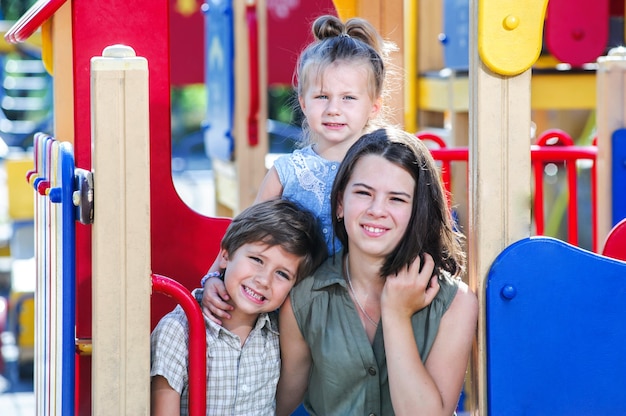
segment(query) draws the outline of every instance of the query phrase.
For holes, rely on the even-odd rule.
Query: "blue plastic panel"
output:
[[[626,263],[597,255],[555,239],[544,237],[534,237],[522,240],[508,247],[495,260],[489,273],[486,287],[487,337],[487,374],[488,408],[490,415],[626,415],[626,401],[623,396],[626,389],[626,324]]]
[[[228,0],[209,0],[206,4],[205,10],[206,32],[206,66],[206,82],[208,98],[208,102],[205,135],[205,147],[208,157],[226,160],[232,160],[234,149],[233,127],[234,109],[234,35],[232,2]]]
[[[617,129],[612,136],[612,225],[614,226],[626,217],[626,129]]]
[[[441,40],[444,47],[444,63],[446,67],[458,70],[467,70],[469,66],[469,0],[444,0],[444,38]]]
[[[61,212],[63,232],[62,231],[63,282],[62,296],[63,300],[62,307],[63,320],[62,337],[63,396],[62,401],[63,414],[72,414],[74,410],[75,380],[75,282],[75,208],[72,199],[74,188],[74,175],[75,165],[72,144],[63,141],[58,147],[60,164],[59,170],[61,191]]]

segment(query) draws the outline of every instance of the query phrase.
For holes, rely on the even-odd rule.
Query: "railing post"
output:
[[[626,47],[618,47],[610,50],[607,56],[598,58],[597,81],[597,105],[596,116],[598,145],[597,164],[597,225],[596,230],[598,242],[603,242],[613,226],[612,199],[612,136],[615,131],[626,127]],[[598,252],[602,252],[602,247],[598,247]]]
[[[149,373],[150,363],[150,295],[151,291],[150,220],[150,175],[148,89],[148,67],[146,59],[136,56],[132,48],[120,44],[104,48],[103,56],[91,58],[92,163],[94,174],[94,219],[92,239],[92,300],[93,304],[92,407],[92,415],[148,415],[150,407]]]

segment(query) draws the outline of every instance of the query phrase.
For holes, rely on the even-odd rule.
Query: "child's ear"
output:
[[[305,111],[305,102],[303,97],[299,95],[298,97],[298,101],[301,109],[303,111]]]
[[[221,269],[226,269],[228,264],[229,258],[228,253],[225,249],[221,249],[218,258],[218,267]]]
[[[338,219],[342,219],[344,216],[344,211],[342,203],[342,195],[339,195],[338,198],[336,217]]]
[[[374,102],[371,113],[371,118],[375,118],[379,113],[382,108],[383,102],[382,97],[378,97]]]

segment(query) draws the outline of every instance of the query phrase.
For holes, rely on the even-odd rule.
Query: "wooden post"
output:
[[[265,158],[269,148],[266,122],[267,116],[267,23],[265,0],[236,0],[232,2],[234,7],[235,53],[235,60],[237,64],[235,70],[235,113],[233,129],[235,140],[235,160],[238,183],[238,203],[233,214],[234,216],[254,202],[262,179],[266,173]],[[255,146],[249,145],[248,120],[251,97],[251,90],[249,78],[250,66],[250,49],[248,31],[245,14],[247,5],[256,6],[256,11],[258,34],[258,79],[259,94],[258,123],[258,142]]]
[[[150,407],[149,373],[150,367],[150,294],[151,290],[150,211],[150,177],[148,99],[148,68],[146,59],[135,56],[134,50],[128,46],[116,45],[105,48],[102,57],[94,57],[91,61],[92,154],[95,196],[92,252],[93,266],[92,291],[93,302],[92,415],[148,415]]]
[[[73,68],[73,54],[71,2],[67,2],[59,8],[52,18],[52,50],[53,87],[54,129],[55,135],[63,140],[74,144],[75,127],[74,124],[74,76],[73,71],[68,69]]]
[[[487,415],[485,283],[490,267],[499,253],[512,243],[530,235],[530,188],[531,178],[529,149],[531,125],[530,94],[531,66],[538,55],[539,45],[534,44],[525,31],[532,29],[534,34],[539,33],[544,16],[532,14],[518,4],[518,10],[512,10],[492,1],[471,0],[470,5],[470,50],[469,193],[469,280],[471,288],[477,293],[480,307],[477,342],[470,361],[471,377],[469,400],[471,412],[475,415]],[[514,38],[527,39],[525,60],[507,59],[515,54],[507,45]],[[513,18],[522,20],[527,25],[518,30],[502,25]],[[487,68],[485,57],[492,59],[491,66]],[[485,36],[488,32],[498,36]]]

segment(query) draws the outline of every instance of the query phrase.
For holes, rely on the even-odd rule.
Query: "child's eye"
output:
[[[253,261],[261,264],[263,263],[261,259],[257,257],[253,256],[249,256],[249,258]]]
[[[398,197],[392,197],[391,200],[395,202],[403,202],[403,203],[407,202],[404,198]]]
[[[287,280],[291,280],[291,275],[283,271],[277,271],[277,273],[280,277],[285,279]]]
[[[347,100],[356,100],[356,97],[352,96],[345,96],[344,99]]]
[[[327,99],[327,95],[318,95],[313,98],[317,99]]]

